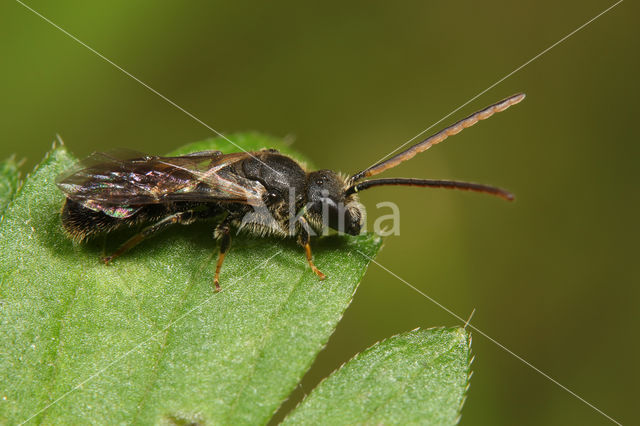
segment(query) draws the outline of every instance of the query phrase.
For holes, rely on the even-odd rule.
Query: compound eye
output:
[[[268,201],[270,202],[274,202],[278,200],[279,199],[279,195],[275,192],[269,192],[267,196]]]

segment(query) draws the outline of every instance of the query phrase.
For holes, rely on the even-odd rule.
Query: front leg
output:
[[[298,242],[305,250],[307,260],[313,272],[318,276],[320,280],[324,280],[326,277],[315,265],[313,262],[312,253],[310,245],[310,236],[308,230],[309,225],[306,220],[301,216],[299,220],[300,224],[300,230],[298,234]]]

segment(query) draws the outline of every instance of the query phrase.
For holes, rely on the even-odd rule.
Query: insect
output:
[[[451,188],[481,192],[512,200],[513,196],[503,189],[475,183],[407,178],[365,179],[392,168],[466,128],[523,100],[525,94],[516,94],[477,112],[397,154],[349,177],[345,177],[331,170],[306,171],[299,163],[273,149],[225,154],[219,151],[204,151],[176,157],[160,157],[120,151],[95,153],[58,178],[57,184],[67,197],[61,215],[63,227],[71,238],[81,241],[101,233],[145,223],[149,224],[102,260],[107,264],[147,238],[173,224],[190,224],[198,220],[218,218],[213,237],[221,241],[214,279],[215,291],[220,291],[220,271],[231,243],[232,230],[243,230],[258,236],[267,235],[296,238],[304,249],[309,266],[321,280],[326,276],[314,265],[310,243],[311,236],[328,227],[352,235],[359,235],[363,222],[363,210],[357,199],[358,192],[377,186],[390,185]]]

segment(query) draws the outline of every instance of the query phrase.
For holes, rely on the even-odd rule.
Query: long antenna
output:
[[[519,93],[505,99],[473,114],[444,129],[421,142],[399,153],[394,156],[371,167],[355,174],[351,177],[350,182],[356,182],[364,178],[376,175],[396,166],[402,162],[409,160],[417,154],[426,150],[432,146],[443,141],[450,136],[454,135],[482,120],[489,118],[494,114],[505,110],[511,106],[521,102],[525,97],[525,93]]]
[[[415,179],[411,178],[386,178],[384,179],[377,179],[361,182],[350,187],[346,190],[345,195],[349,195],[367,189],[378,186],[386,186],[390,185],[407,186],[430,187],[453,189],[466,190],[484,193],[500,197],[506,200],[513,201],[514,195],[503,189],[491,186],[475,183],[444,180]]]

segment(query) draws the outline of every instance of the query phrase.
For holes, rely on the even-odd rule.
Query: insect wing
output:
[[[166,187],[164,199],[168,201],[203,201],[236,202],[252,205],[260,205],[266,192],[265,187],[259,182],[245,178],[235,169],[236,163],[247,158],[250,154],[244,153],[223,154],[217,150],[212,156],[210,151],[201,152],[179,157],[158,157],[158,161],[162,166],[167,167],[167,172],[175,176],[182,174],[191,177],[184,180],[184,184],[179,188]]]
[[[115,166],[119,168],[123,168],[132,161],[132,159],[149,157],[142,153],[126,149],[118,149],[105,152],[95,152],[77,163],[73,166],[57,177],[56,182],[59,185],[64,182],[70,180],[81,182],[82,176],[91,170]]]
[[[94,210],[101,210],[108,214],[114,208],[120,206],[136,206],[177,201],[198,201],[238,202],[254,205],[261,204],[265,188],[258,182],[246,179],[235,172],[233,165],[248,155],[244,153],[224,155],[218,151],[208,151],[177,157],[154,157],[128,151],[112,151],[104,153],[94,153],[69,172],[59,177],[57,184],[69,198]]]

